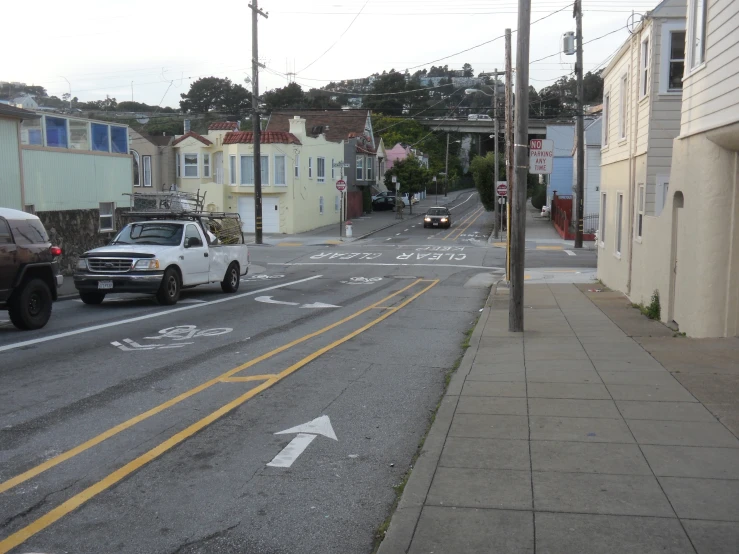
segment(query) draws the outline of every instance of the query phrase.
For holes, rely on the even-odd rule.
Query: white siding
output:
[[[601,177],[600,168],[601,156],[600,147],[587,147],[586,152],[585,160],[586,176],[585,178],[584,215],[597,214],[599,210],[600,182]]]
[[[739,94],[735,94],[739,86],[739,1],[735,0],[708,0],[708,8],[706,38],[706,63],[685,76],[684,82],[681,135],[685,136],[708,130],[739,121]]]

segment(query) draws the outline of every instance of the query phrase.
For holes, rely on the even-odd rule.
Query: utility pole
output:
[[[258,61],[258,19],[260,15],[267,18],[267,14],[258,8],[258,0],[254,0],[248,5],[252,12],[252,116],[253,138],[253,159],[255,195],[254,199],[255,217],[255,244],[262,244],[262,193],[261,170],[261,127],[259,109],[259,97],[258,74],[260,65]]]
[[[499,179],[499,144],[498,146],[499,136],[498,105],[498,71],[495,67],[494,76],[493,107],[494,119],[494,154],[495,158],[494,171],[493,196],[495,203],[495,217],[494,236],[497,240],[499,238],[501,223],[501,206],[497,194],[497,186]]]
[[[511,268],[509,314],[509,332],[524,332],[524,313],[523,309],[524,291],[525,237],[528,161],[529,57],[531,0],[519,0],[518,9],[518,26],[516,76],[515,126],[514,149],[515,183],[512,198],[512,207],[513,217],[511,239]]]
[[[511,228],[511,201],[514,182],[513,159],[513,111],[512,76],[511,29],[505,29],[505,55],[506,71],[505,108],[505,117],[506,123],[505,130],[506,152],[506,176],[508,187],[506,207],[507,222],[506,229],[507,238],[506,243],[506,281],[510,281],[510,246],[511,242],[510,238]]]
[[[448,184],[449,180],[448,172],[449,150],[450,136],[448,131],[447,134],[446,147],[445,170],[445,179],[444,192],[444,196],[447,197]]]
[[[583,248],[584,187],[584,96],[583,63],[582,10],[581,0],[574,0],[573,16],[576,20],[576,69],[577,91],[576,138],[577,149],[576,154],[576,220],[577,224],[574,247]]]

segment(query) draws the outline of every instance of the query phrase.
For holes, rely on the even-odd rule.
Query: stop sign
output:
[[[498,182],[496,187],[496,191],[499,196],[505,196],[507,195],[508,189],[507,182]]]
[[[341,179],[336,182],[336,189],[341,192],[343,192],[346,188],[346,182],[343,180]]]

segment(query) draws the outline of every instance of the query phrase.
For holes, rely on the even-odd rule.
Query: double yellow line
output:
[[[457,228],[449,232],[442,240],[446,240],[453,235],[457,233],[451,240],[455,240],[461,236],[479,217],[484,211],[484,207],[480,207],[464,219],[458,224]]]
[[[343,319],[288,343],[234,368],[182,394],[116,426],[77,446],[0,484],[0,494],[58,465],[182,401],[218,383],[230,383],[263,380],[264,382],[216,410],[105,477],[15,533],[0,541],[0,554],[5,554],[14,548],[139,469],[257,395],[322,355],[362,333],[386,319],[435,286],[440,281],[419,279],[377,302],[358,311]],[[380,316],[345,336],[315,351],[277,374],[237,377],[236,374],[290,348],[327,332],[373,309],[385,310]],[[384,303],[422,283],[428,284],[395,306],[389,307]]]

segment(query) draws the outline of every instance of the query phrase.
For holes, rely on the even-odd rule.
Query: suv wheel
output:
[[[44,327],[50,318],[52,309],[52,297],[51,292],[47,284],[42,279],[33,279],[20,286],[22,287],[14,296],[9,305],[9,312],[10,320],[17,328],[31,330],[38,329]]]
[[[156,295],[158,302],[163,305],[173,305],[177,303],[180,295],[181,286],[179,274],[176,270],[170,267],[165,272],[159,289]]]
[[[80,292],[80,298],[83,303],[90,305],[98,305],[102,303],[105,297],[105,293],[89,292]]]

